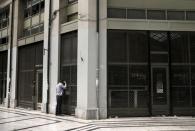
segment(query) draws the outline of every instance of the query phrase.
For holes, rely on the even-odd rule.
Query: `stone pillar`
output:
[[[49,35],[49,17],[50,9],[49,11],[50,0],[46,0],[45,3],[45,7],[44,26],[44,47],[43,66],[43,98],[42,111],[45,112],[46,112],[47,94],[47,90],[49,90],[49,112],[51,113],[55,113],[56,99],[56,91],[55,87],[58,82],[59,66],[59,46],[60,40],[59,29],[60,25],[59,20],[59,12],[60,0],[52,0],[51,5],[52,18],[50,20],[51,24],[50,27],[51,31],[50,29],[51,35],[50,33],[50,38],[48,37]],[[48,66],[48,43],[50,40],[50,62]],[[49,87],[48,84],[47,80],[48,78],[48,72],[49,74]],[[49,65],[49,69],[48,71],[48,67]]]
[[[100,2],[100,26],[99,43],[99,65],[99,84],[99,108],[100,118],[103,119],[107,118],[107,0],[99,0]]]
[[[9,38],[8,43],[9,41],[8,45],[8,49],[7,62],[7,81],[6,85],[7,89],[6,92],[5,107],[9,107],[10,97],[9,87],[10,85],[10,75],[9,75],[11,70],[10,69],[10,55],[11,49],[10,51],[11,41],[11,36],[10,38],[11,34],[11,30],[12,32],[11,25],[12,19],[12,15],[11,11],[12,13],[12,8],[13,4],[11,3],[9,7],[10,8],[9,13],[10,11],[9,20],[9,26],[8,30]]]
[[[76,117],[84,119],[97,119],[99,114],[98,115],[99,110],[97,106],[97,102],[96,81],[96,77],[97,57],[97,40],[98,36],[96,30],[96,0],[79,0],[78,3],[78,12],[79,16],[78,25],[78,60],[77,65],[78,63],[77,74],[77,106],[75,111],[76,113]]]
[[[19,16],[19,0],[15,0],[14,7],[14,12],[13,27],[12,32],[13,30],[13,41],[12,45],[13,43],[12,54],[12,60],[11,71],[12,75],[11,80],[10,97],[10,106],[11,108],[15,108],[17,104],[16,100],[18,99],[16,98],[17,92],[17,63],[18,49],[17,45],[18,35],[18,30],[19,18],[18,20]]]

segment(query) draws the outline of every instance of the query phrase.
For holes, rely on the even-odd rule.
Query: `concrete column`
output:
[[[45,1],[45,5],[44,32],[44,48],[43,67],[43,102],[42,111],[45,112],[46,110],[47,94],[47,90],[49,87],[49,112],[51,113],[55,113],[56,101],[56,91],[55,87],[58,82],[59,66],[59,48],[60,38],[59,31],[60,27],[59,18],[59,14],[60,0],[52,0],[51,6],[52,5],[51,10],[52,12],[56,12],[55,14],[53,13],[50,21],[51,23],[50,30],[51,28],[50,40],[49,38],[49,31],[48,33],[49,27],[49,15],[50,9],[49,11],[50,0],[46,0],[48,1]],[[48,43],[50,41],[50,62],[48,66]],[[47,79],[48,79],[47,75],[49,73],[49,85],[48,87]],[[47,70],[48,68],[49,65],[49,70]]]
[[[11,3],[9,7],[10,8],[9,13],[10,11],[9,20],[9,26],[8,30],[9,34],[8,32],[9,36],[8,50],[7,61],[7,81],[6,85],[7,89],[6,92],[5,107],[9,107],[10,97],[9,87],[11,83],[10,82],[11,79],[9,73],[10,75],[11,70],[10,69],[10,63],[11,65],[10,60],[10,55],[11,49],[10,51],[11,43],[11,38],[12,40],[11,36],[12,28],[11,29],[12,17],[12,8],[13,4]]]
[[[99,65],[99,85],[99,108],[100,118],[102,119],[107,118],[107,0],[100,0],[100,26],[99,43]]]
[[[99,110],[97,106],[98,105],[96,87],[96,81],[97,53],[97,40],[98,36],[96,30],[96,0],[79,0],[78,3],[78,12],[79,16],[78,25],[78,60],[77,65],[78,63],[77,74],[77,100],[76,117],[78,117],[84,119],[97,119],[99,114],[98,115]]]
[[[18,34],[18,27],[19,21],[18,23],[19,19],[18,20],[19,12],[19,8],[18,10],[19,4],[19,0],[15,0],[14,7],[14,18],[13,22],[14,20],[13,31],[12,29],[13,33],[13,43],[12,56],[12,60],[11,71],[12,75],[11,80],[10,97],[10,106],[11,108],[15,108],[17,103],[16,101],[17,97],[16,99],[17,89],[17,61],[18,51],[17,42],[18,36],[17,38]]]

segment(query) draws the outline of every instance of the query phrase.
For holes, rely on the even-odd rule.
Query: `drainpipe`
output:
[[[99,33],[99,23],[100,25],[99,20],[99,2],[100,4],[99,0],[96,0],[96,26],[97,40],[97,58],[96,73],[96,95],[97,109],[97,116],[96,116],[99,121],[100,117],[100,111],[99,107],[100,109],[99,102],[99,85],[100,81],[99,83],[100,71],[100,56],[99,58],[100,52],[100,48]]]
[[[8,95],[8,108],[10,108],[10,98],[11,84],[12,72],[11,74],[12,70],[12,55],[13,41],[13,25],[14,19],[13,21],[14,17],[14,0],[12,0],[11,4],[12,2],[12,9],[10,13],[11,13],[11,21],[10,25],[11,23],[10,28],[11,28],[10,31],[11,32],[10,35],[10,61],[9,64],[10,62],[9,69],[9,80]]]
[[[51,33],[51,12],[52,14],[51,7],[52,5],[51,4],[52,0],[50,0],[49,3],[49,20],[48,35],[48,54],[47,69],[47,84],[48,86],[47,91],[47,95],[46,110],[47,115],[49,112],[49,106],[50,98],[49,100],[50,88],[50,81],[49,83],[50,77],[50,47],[51,39],[50,41]]]

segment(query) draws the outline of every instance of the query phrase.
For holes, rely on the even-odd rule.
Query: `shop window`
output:
[[[108,18],[126,18],[126,9],[122,9],[112,8],[108,8]]]
[[[148,10],[147,13],[147,19],[161,20],[165,20],[166,19],[165,16],[165,11],[163,10]]]
[[[191,63],[195,63],[195,32],[191,32],[190,35],[190,56],[191,58],[190,57]]]
[[[142,66],[138,65],[132,65],[134,66],[130,66],[129,71],[129,81],[130,87],[133,87],[131,88],[136,89],[137,86],[138,88],[138,89],[140,89],[145,90],[145,86],[149,85],[148,84],[148,67],[147,65],[143,66],[145,65]],[[143,87],[141,88],[138,87]]]
[[[170,33],[171,41],[171,54],[172,62],[175,63],[185,63],[189,62],[189,56],[188,41],[188,36],[186,32],[172,32]]]
[[[167,14],[167,19],[170,20],[185,20],[185,12],[183,11],[168,11]]]
[[[195,20],[195,11],[187,11],[186,14],[186,19],[189,20]]]
[[[195,88],[195,66],[191,66],[191,82],[192,86],[194,86]]]
[[[128,91],[111,91],[111,100],[110,107],[113,108],[125,108],[126,107],[127,108],[129,104],[128,105],[128,100],[129,96],[128,95]]]
[[[108,61],[109,63],[116,62],[120,62],[124,63],[128,61],[127,56],[127,33],[122,31],[110,31],[108,34],[108,50],[109,48],[108,53]],[[113,55],[116,53],[118,55]]]
[[[189,66],[186,66],[178,65],[176,66],[172,66],[171,79],[172,80],[171,83],[173,86],[189,86],[190,84],[189,73],[190,69],[189,71]]]
[[[195,107],[195,86],[193,87],[192,88],[192,107]]]
[[[109,77],[108,81],[108,84],[111,85],[121,85],[125,86],[125,84],[127,89],[128,81],[128,66],[124,65],[109,65],[108,68],[109,69],[108,72],[108,79]]]
[[[156,51],[160,52],[158,51],[163,51],[167,52],[168,50],[168,37],[167,32],[150,32],[150,39],[151,51]]]
[[[127,12],[127,18],[130,19],[146,19],[146,17],[145,10],[133,9],[128,9]]]
[[[142,62],[146,62],[147,64],[148,58],[148,50],[147,37],[147,33],[144,31],[130,31],[132,32],[128,32],[128,37],[129,53],[129,61],[132,63]],[[117,41],[115,41],[119,43],[121,42]]]
[[[189,107],[190,105],[190,100],[191,102],[190,97],[190,90],[189,86],[182,86],[180,87],[173,87],[173,106],[176,107],[184,108],[185,107]]]

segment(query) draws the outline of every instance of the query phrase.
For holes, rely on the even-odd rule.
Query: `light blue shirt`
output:
[[[66,83],[64,86],[62,83],[58,83],[56,86],[56,95],[58,96],[62,96],[63,94],[64,89],[66,89]]]

